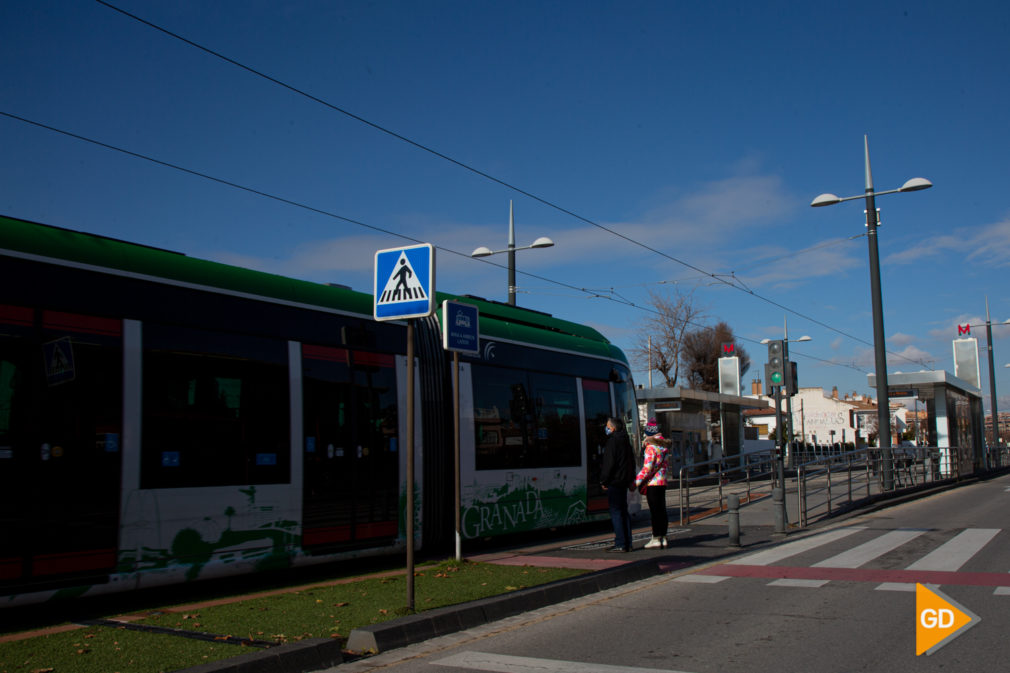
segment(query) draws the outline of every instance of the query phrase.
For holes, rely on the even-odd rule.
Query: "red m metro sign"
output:
[[[735,352],[735,343],[722,343],[722,357],[730,357],[734,356]]]
[[[966,335],[970,335],[970,331],[971,325],[967,324],[964,325],[958,324],[958,336]]]

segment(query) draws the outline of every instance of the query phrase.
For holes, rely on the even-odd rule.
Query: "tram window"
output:
[[[474,411],[476,454],[475,465],[477,470],[513,469],[580,465],[581,447],[575,377],[474,365]]]
[[[578,466],[581,461],[581,438],[579,426],[579,414],[576,381],[574,377],[540,373],[529,373],[530,385],[535,403],[537,462],[544,466]]]
[[[278,340],[145,323],[144,338],[142,487],[163,488],[286,483],[290,476],[289,415],[286,343]]]
[[[304,434],[305,488],[303,504],[303,546],[322,549],[371,538],[396,536],[399,501],[398,419],[395,361],[394,355],[347,350],[323,346],[303,345]]]
[[[583,379],[583,393],[586,421],[587,453],[587,484],[590,497],[596,497],[605,495],[599,484],[600,468],[602,460],[603,448],[606,442],[605,427],[608,419],[611,415],[611,401],[609,385],[604,381]]]
[[[22,307],[0,306],[0,531],[0,556],[8,560],[7,569],[17,568],[7,579],[30,581],[66,574],[100,572],[114,565],[118,525],[122,414],[122,357],[120,320]]]

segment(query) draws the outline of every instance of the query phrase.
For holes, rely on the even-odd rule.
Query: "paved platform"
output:
[[[738,486],[724,488],[723,495],[734,491],[741,495],[739,547],[729,545],[728,513],[718,508],[718,489],[692,494],[690,514],[685,513],[685,525],[680,525],[680,494],[674,490],[668,493],[668,547],[659,549],[644,549],[651,535],[647,508],[633,518],[633,552],[610,552],[614,538],[606,524],[588,529],[559,531],[556,538],[545,539],[542,535],[536,540],[485,552],[474,546],[463,557],[470,561],[522,566],[575,568],[590,571],[584,575],[455,606],[427,611],[352,631],[345,650],[341,651],[337,642],[318,639],[286,644],[234,659],[227,659],[188,669],[185,673],[303,673],[337,666],[344,658],[386,651],[477,626],[556,603],[585,596],[631,582],[714,562],[780,542],[798,529],[795,491],[786,490],[787,520],[792,522],[783,533],[775,533],[775,506],[767,483],[752,486],[749,493]]]

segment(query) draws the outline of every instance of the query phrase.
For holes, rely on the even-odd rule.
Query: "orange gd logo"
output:
[[[980,621],[979,617],[966,608],[941,593],[936,586],[928,587],[922,584],[916,584],[916,656],[924,654],[931,655]]]

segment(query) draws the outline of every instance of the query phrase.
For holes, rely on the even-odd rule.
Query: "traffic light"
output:
[[[784,386],[786,382],[786,375],[787,367],[784,357],[784,340],[773,340],[768,342],[768,362],[766,368],[766,376],[769,389],[773,387]]]
[[[792,396],[797,394],[798,390],[798,386],[797,367],[796,362],[792,361],[787,362],[788,368],[788,375],[785,381],[785,392],[787,396]]]

